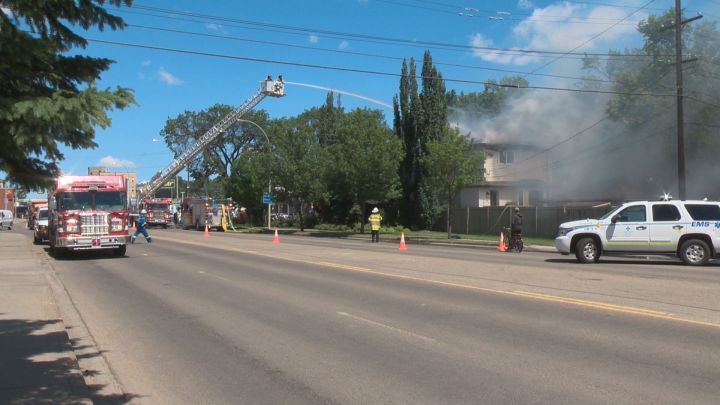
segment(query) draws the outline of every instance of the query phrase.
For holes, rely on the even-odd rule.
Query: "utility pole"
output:
[[[678,183],[679,199],[684,200],[687,198],[686,189],[685,157],[684,134],[684,118],[683,99],[682,50],[682,26],[690,22],[702,18],[701,15],[692,18],[682,22],[682,15],[681,0],[675,0],[675,19],[674,23],[675,33],[676,55],[676,75],[677,123],[677,152],[678,174]]]
[[[675,0],[675,32],[676,54],[676,72],[677,122],[677,148],[678,178],[679,196],[680,200],[686,200],[686,189],[684,134],[683,86],[682,65],[682,45],[681,0]]]

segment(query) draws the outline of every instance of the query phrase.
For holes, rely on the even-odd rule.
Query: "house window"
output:
[[[499,155],[500,163],[508,164],[512,164],[514,161],[514,152],[512,151],[500,151]]]

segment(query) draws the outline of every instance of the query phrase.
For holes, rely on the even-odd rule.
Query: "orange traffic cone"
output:
[[[503,252],[504,252],[508,249],[507,248],[505,245],[503,232],[501,232],[500,235],[500,240],[498,246],[498,251]]]
[[[210,236],[209,235],[209,232],[208,225],[206,224],[203,236],[206,237]]]
[[[278,230],[276,227],[274,237],[272,243],[278,244],[280,243],[279,239]]]
[[[401,235],[400,244],[399,242],[398,250],[403,251],[407,249],[405,240],[404,236],[404,232],[402,232]]]

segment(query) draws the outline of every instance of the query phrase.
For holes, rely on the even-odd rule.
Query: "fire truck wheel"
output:
[[[125,256],[127,248],[127,245],[123,245],[115,249],[114,252],[116,256]]]
[[[62,248],[55,247],[51,245],[50,252],[53,257],[57,259],[59,258],[63,258],[66,254],[66,249]]]

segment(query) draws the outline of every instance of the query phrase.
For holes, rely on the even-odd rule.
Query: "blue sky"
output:
[[[566,52],[600,52],[640,44],[635,28],[637,21],[672,7],[674,0],[657,0],[642,8],[649,0],[567,2],[519,0],[325,0],[243,1],[137,0],[132,7],[113,11],[131,25],[122,31],[86,32],[86,38],[187,51],[378,72],[360,73],[199,55],[94,42],[78,53],[108,57],[116,61],[97,84],[101,87],[125,86],[134,90],[138,105],[111,113],[112,127],[97,130],[96,141],[100,147],[88,150],[63,149],[66,159],[60,164],[65,173],[85,173],[88,166],[107,165],[113,170],[135,170],[141,182],[170,163],[172,156],[158,135],[166,120],[187,110],[199,111],[219,102],[236,106],[251,95],[265,76],[283,74],[284,80],[357,94],[365,98],[342,96],[345,109],[363,107],[383,109],[389,121],[393,113],[381,104],[390,104],[398,89],[398,77],[376,73],[399,74],[402,58],[421,60],[424,49],[430,49],[436,64],[445,78],[479,82],[475,83],[446,82],[447,88],[467,92],[484,90],[481,82],[513,74],[477,67],[575,77],[580,76],[578,58],[560,54],[535,54],[488,50],[494,48]],[[294,115],[324,102],[326,90],[288,84],[284,99],[266,99],[257,107],[267,110],[272,118]],[[683,4],[690,15],[701,11],[707,20],[716,20],[720,12],[719,0],[685,0]],[[530,85],[576,88],[578,80],[528,74]],[[532,95],[541,103],[546,94],[535,91]],[[390,43],[387,38],[403,40]]]

